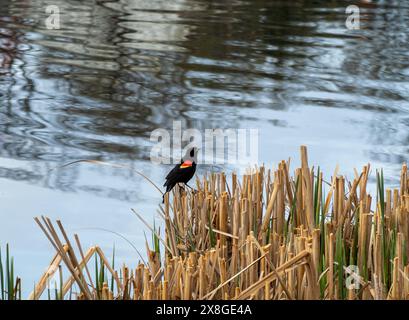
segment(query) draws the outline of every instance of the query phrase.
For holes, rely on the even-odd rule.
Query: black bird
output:
[[[180,163],[175,166],[168,174],[165,179],[166,179],[164,186],[166,187],[166,191],[163,196],[163,204],[164,200],[165,194],[171,191],[175,185],[179,183],[183,183],[188,186],[187,183],[194,175],[196,169],[197,157],[198,148],[195,147],[188,149],[185,155],[182,159]]]

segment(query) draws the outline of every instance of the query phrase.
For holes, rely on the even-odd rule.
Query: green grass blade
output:
[[[111,266],[112,270],[115,270],[115,245],[113,246],[112,261]],[[111,281],[110,288],[111,292],[114,292],[114,275],[111,276]]]
[[[4,279],[4,275],[3,264],[2,257],[1,246],[0,249],[0,281],[1,299],[4,300],[5,300],[5,294]]]

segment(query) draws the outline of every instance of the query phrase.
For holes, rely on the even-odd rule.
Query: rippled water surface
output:
[[[62,221],[70,233],[78,232],[85,246],[97,243],[108,249],[115,243],[119,260],[135,264],[138,258],[129,244],[114,234],[95,229],[108,229],[119,233],[144,250],[143,227],[129,209],[134,208],[152,222],[161,196],[131,170],[84,164],[78,164],[57,171],[49,169],[76,159],[97,159],[126,165],[143,172],[159,185],[169,167],[152,165],[150,161],[150,133],[157,128],[172,128],[173,120],[181,120],[185,128],[259,128],[259,160],[269,165],[290,157],[297,163],[299,145],[306,144],[309,148],[310,162],[320,166],[329,176],[337,164],[346,175],[370,161],[375,169],[383,166],[390,185],[396,184],[401,163],[408,157],[409,125],[409,1],[355,1],[361,8],[361,30],[346,30],[345,25],[347,1],[204,1],[180,0],[62,1],[0,0],[0,243],[11,242],[19,272],[30,289],[51,258],[52,250],[31,217],[43,214]],[[61,30],[48,30],[45,25],[46,7],[51,4],[59,6],[61,13]]]

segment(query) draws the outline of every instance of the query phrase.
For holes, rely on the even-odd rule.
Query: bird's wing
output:
[[[178,163],[167,175],[165,178],[165,179],[169,179],[177,170],[178,172],[178,170],[180,166]]]

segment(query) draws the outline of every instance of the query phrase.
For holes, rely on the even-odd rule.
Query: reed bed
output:
[[[324,181],[321,170],[309,167],[306,147],[301,146],[301,166],[291,173],[289,161],[281,161],[276,169],[257,168],[240,178],[234,174],[228,179],[224,173],[213,173],[196,180],[196,191],[191,191],[176,187],[170,202],[169,194],[165,198],[165,204],[157,210],[164,222],[164,236],[134,211],[153,234],[153,247],[147,246],[147,261],[132,268],[123,267],[115,271],[98,247],[90,248],[85,254],[76,235],[77,256],[61,223],[57,221],[59,233],[48,218],[35,219],[56,250],[56,255],[30,298],[37,299],[41,296],[47,281],[63,262],[72,275],[62,287],[59,297],[63,299],[75,283],[78,288],[78,299],[133,299],[137,300],[168,299],[223,299],[227,300],[242,299],[348,299],[353,300],[409,299],[409,265],[408,261],[409,211],[409,178],[407,165],[402,165],[399,189],[385,189],[382,171],[376,172],[377,192],[374,199],[367,191],[370,165],[364,166],[359,174],[356,170],[352,182],[334,172],[330,181]],[[108,275],[91,276],[86,264],[95,253]]]

